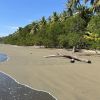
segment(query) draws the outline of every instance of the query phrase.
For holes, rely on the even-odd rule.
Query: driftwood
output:
[[[56,57],[62,57],[66,58],[71,59],[71,63],[74,63],[76,61],[74,60],[87,63],[91,63],[91,61],[86,59],[84,59],[74,56],[69,55],[65,55],[57,53],[57,55],[54,55],[44,56],[45,58]]]

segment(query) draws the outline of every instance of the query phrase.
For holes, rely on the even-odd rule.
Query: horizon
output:
[[[52,0],[48,1],[44,0],[44,1],[39,0],[35,1],[31,0],[24,0],[18,1],[20,0],[15,1],[11,0],[9,1],[1,0],[0,3],[0,10],[1,8],[0,13],[1,13],[0,20],[1,24],[0,22],[0,37],[6,36],[15,32],[18,28],[19,27],[23,27],[28,24],[32,23],[34,21],[39,20],[44,16],[46,18],[47,18],[52,15],[52,13],[56,11],[57,13],[61,13],[62,11],[66,9],[66,8],[65,4],[67,0],[58,0],[60,1],[54,0],[56,1]]]

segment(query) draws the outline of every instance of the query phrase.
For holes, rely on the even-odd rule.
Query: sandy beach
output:
[[[58,52],[67,54],[71,54],[71,52],[64,49],[55,49],[35,48],[30,46],[28,47],[19,46],[9,45],[0,44],[0,53],[4,53],[8,55],[9,57],[8,61],[7,61],[0,63],[0,71],[4,71],[3,72],[8,74],[19,82],[23,84],[25,84],[35,89],[40,90],[46,91],[53,95],[53,96],[57,98],[57,100],[100,100],[100,56],[82,56],[82,58],[90,59],[92,62],[92,64],[85,63],[81,62],[70,63],[70,61],[69,59],[61,58],[45,58],[42,56],[46,56],[51,54],[55,54]]]

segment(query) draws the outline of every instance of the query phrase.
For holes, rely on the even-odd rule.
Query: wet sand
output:
[[[0,100],[57,100],[48,93],[42,91],[38,91],[26,86],[21,84],[14,79],[8,75],[4,73],[0,72]]]
[[[81,62],[70,63],[70,61],[69,59],[61,58],[45,58],[42,56],[46,56],[51,54],[55,54],[58,52],[69,54],[71,54],[71,52],[66,50],[58,49],[47,49],[30,47],[26,47],[7,45],[2,45],[1,43],[0,47],[0,51],[1,53],[5,53],[9,56],[9,60],[0,64],[0,71],[2,71],[8,74],[14,78],[19,82],[23,84],[25,84],[35,89],[40,90],[47,91],[59,100],[100,100],[100,56],[81,56],[84,58],[90,59],[92,62],[92,64],[89,64]]]

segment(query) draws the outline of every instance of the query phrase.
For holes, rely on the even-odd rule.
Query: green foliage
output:
[[[64,47],[68,48],[73,46],[77,44],[78,41],[79,43],[79,37],[81,37],[85,30],[86,24],[86,23],[81,17],[77,16],[73,16],[68,18],[65,16],[66,14],[64,11],[65,15],[64,15],[60,17],[64,19],[63,21],[58,20],[58,17],[56,13],[54,13],[53,17],[52,15],[52,19],[56,19],[52,21],[48,21],[44,18],[46,17],[42,17],[42,19],[38,22],[37,23],[33,22],[33,23],[26,26],[24,28],[20,27],[19,28],[16,32],[11,35],[8,36],[4,38],[5,43],[20,45],[44,45],[46,47]],[[64,17],[65,17],[67,18],[65,19]],[[36,31],[33,31],[34,30]]]
[[[88,24],[87,29],[89,31],[96,34],[96,33],[99,34],[100,37],[100,15],[96,15],[94,16],[93,16]]]
[[[74,11],[83,4],[84,1],[86,7],[86,3],[89,2],[90,4],[90,10],[92,7],[92,11],[98,11],[99,10],[100,12],[100,0],[68,0],[67,4],[67,8],[70,8],[72,12],[73,11]]]
[[[64,29],[65,27],[65,32],[68,33],[74,33],[72,32],[79,33],[83,33],[85,31],[86,23],[81,17],[76,15],[77,16],[72,16],[68,18],[65,22],[65,26]]]
[[[89,35],[91,38],[92,39],[88,41],[88,44],[90,44],[90,48],[99,49],[100,49],[100,15],[94,15],[96,16],[92,16],[92,17],[89,23],[88,22],[87,30],[92,33]]]
[[[100,40],[96,41],[91,41],[87,39],[84,39],[83,37],[86,33],[87,30],[93,33],[94,34],[98,34],[99,38],[100,36],[100,16],[99,14],[93,15],[93,13],[91,13],[91,9],[87,9],[87,8],[83,6],[80,6],[76,9],[80,12],[77,14],[73,13],[72,9],[69,7],[67,11],[63,11],[63,12],[59,14],[56,12],[53,13],[52,16],[49,17],[47,21],[45,17],[42,17],[40,21],[35,21],[30,24],[25,26],[26,27],[19,27],[19,29],[17,31],[10,35],[0,39],[1,40],[5,43],[10,44],[17,45],[21,45],[28,46],[37,45],[42,46],[42,45],[46,47],[53,47],[66,48],[70,48],[74,46],[80,45],[81,44],[88,45],[90,49],[91,48],[96,48],[100,49]]]
[[[66,49],[69,45],[68,44],[68,40],[67,35],[63,34],[58,36],[59,46],[61,48],[65,47]]]
[[[68,45],[72,47],[75,46],[79,43],[80,34],[74,33],[69,33],[67,37],[68,39]]]

